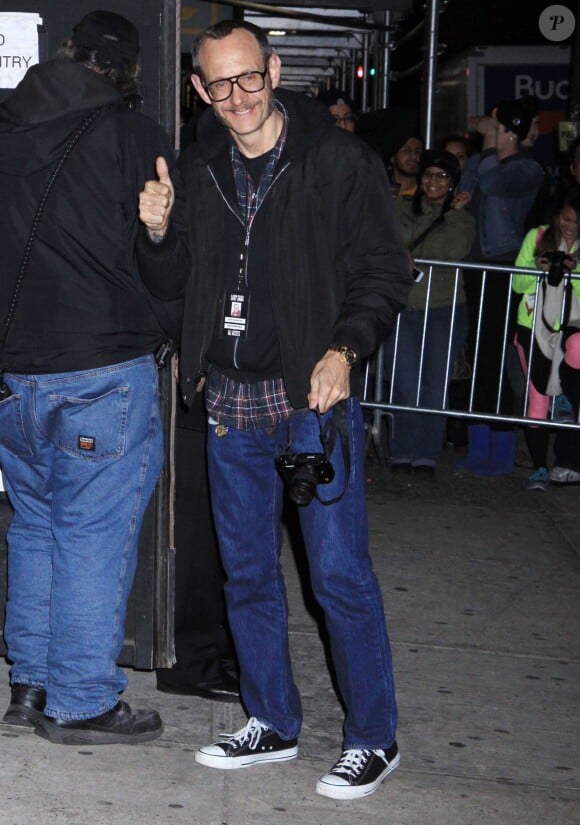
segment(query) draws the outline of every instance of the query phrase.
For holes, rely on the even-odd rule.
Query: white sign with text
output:
[[[42,19],[37,13],[5,12],[0,12],[0,88],[15,88],[24,76],[29,67],[39,62],[38,26],[42,24]]]

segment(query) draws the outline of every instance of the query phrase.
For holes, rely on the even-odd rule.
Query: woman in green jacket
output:
[[[537,276],[520,274],[513,277],[512,288],[522,296],[518,310],[517,329],[515,342],[523,371],[527,375],[532,350],[527,416],[545,421],[548,417],[552,397],[563,391],[573,405],[574,420],[578,420],[578,408],[580,397],[580,279],[570,279],[570,287],[565,287],[564,271],[580,272],[578,257],[580,253],[580,187],[575,187],[560,197],[551,223],[531,229],[525,238],[515,263],[521,268],[537,268],[549,273],[538,285]],[[528,481],[528,490],[545,491],[550,481],[562,484],[580,483],[580,432],[566,429],[558,432],[554,445],[554,465],[549,473],[547,467],[549,431],[546,427],[527,427],[526,435],[534,469]]]
[[[391,378],[393,403],[404,406],[415,406],[418,400],[420,408],[441,409],[445,401],[444,395],[447,366],[451,366],[466,336],[467,322],[462,279],[454,267],[434,267],[428,277],[414,268],[415,283],[412,288],[407,309],[401,314],[398,329],[387,342],[386,351],[387,374]],[[443,260],[461,260],[468,254],[475,236],[474,219],[464,210],[470,195],[455,195],[460,173],[458,160],[449,152],[428,150],[423,153],[419,170],[419,185],[412,199],[400,198],[395,202],[404,242],[409,253],[411,269],[416,257]],[[390,443],[392,470],[431,476],[443,447],[446,424],[445,416],[395,411]],[[455,312],[452,311],[455,296]]]

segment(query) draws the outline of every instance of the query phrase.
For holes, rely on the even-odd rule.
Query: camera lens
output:
[[[305,505],[311,502],[316,493],[317,477],[315,470],[311,465],[306,464],[297,469],[296,473],[289,486],[288,494],[292,501],[299,505]]]
[[[312,500],[316,490],[315,485],[310,481],[306,479],[297,479],[289,486],[288,494],[291,500],[298,505],[308,505]]]

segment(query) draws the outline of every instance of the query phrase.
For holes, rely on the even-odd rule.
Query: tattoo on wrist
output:
[[[157,244],[161,243],[164,239],[167,231],[160,232],[162,231],[152,230],[148,229],[148,233],[150,238],[153,243]]]

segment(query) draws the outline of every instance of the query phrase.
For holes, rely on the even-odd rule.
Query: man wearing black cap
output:
[[[482,152],[468,159],[459,188],[472,194],[471,209],[476,219],[477,235],[468,260],[488,264],[510,265],[515,261],[525,233],[525,220],[543,180],[543,169],[529,154],[520,151],[520,143],[528,134],[532,119],[529,108],[518,99],[498,103],[489,116],[470,119],[470,126],[483,136]],[[509,294],[509,275],[495,271],[486,277],[479,329],[475,411],[485,413],[495,412],[501,386],[500,413],[507,415],[513,414],[513,401],[510,383],[503,373],[506,352],[503,345]],[[516,443],[516,434],[512,425],[499,423],[491,425],[481,422],[468,427],[469,448],[467,457],[458,463],[457,468],[483,476],[499,476],[513,471]],[[483,275],[478,271],[465,272],[465,281],[470,325],[469,348],[474,351]]]
[[[164,337],[137,268],[133,245],[138,229],[136,209],[140,188],[154,170],[157,154],[172,155],[166,138],[156,123],[126,107],[124,98],[134,92],[139,44],[137,29],[127,20],[111,12],[93,11],[82,19],[56,60],[33,67],[0,107],[0,197],[2,201],[3,275],[0,281],[0,315],[5,333],[0,339],[0,463],[14,515],[8,535],[9,578],[5,633],[11,667],[11,700],[4,723],[35,727],[38,735],[60,744],[142,743],[160,736],[163,723],[155,710],[135,710],[118,699],[128,681],[116,662],[122,646],[125,612],[135,568],[140,525],[163,461],[155,353]]]

